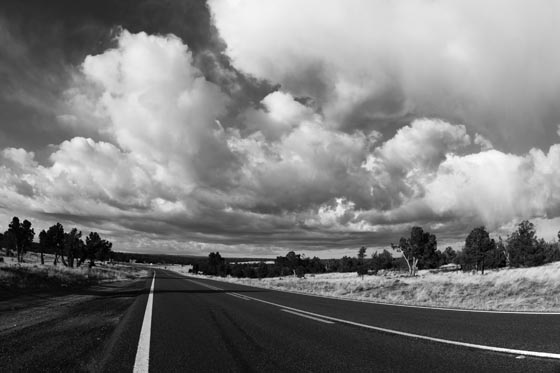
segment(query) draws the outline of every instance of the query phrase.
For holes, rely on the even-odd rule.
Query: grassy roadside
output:
[[[545,312],[560,311],[560,261],[539,267],[489,271],[486,275],[459,272],[447,273],[431,273],[422,270],[419,275],[413,278],[401,274],[389,272],[383,275],[359,277],[354,273],[334,273],[311,276],[301,279],[292,277],[256,279],[214,278],[219,280],[267,288],[351,299],[365,300],[377,302],[412,305],[484,310],[517,311],[538,311]],[[168,269],[182,273],[180,266],[167,266]]]
[[[52,265],[52,257],[46,256],[45,264],[41,265],[37,253],[31,253],[26,256],[24,263],[18,263],[14,261],[14,258],[4,257],[4,262],[0,264],[0,289],[9,290],[13,292],[23,291],[44,290],[62,288],[79,288],[108,282],[130,280],[147,276],[147,271],[143,269],[122,265],[99,265],[89,269],[87,265],[76,268],[65,267],[61,264],[57,266]]]

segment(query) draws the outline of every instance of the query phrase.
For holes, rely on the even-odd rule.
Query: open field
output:
[[[539,267],[490,271],[483,275],[463,272],[435,273],[420,271],[419,275],[412,278],[400,273],[388,272],[381,275],[360,277],[355,273],[331,273],[312,276],[300,279],[293,277],[256,279],[214,278],[218,280],[266,288],[336,297],[397,304],[485,310],[520,311],[560,311],[560,261]],[[185,269],[180,266],[166,266],[169,269],[186,275]]]
[[[10,291],[44,289],[74,287],[80,287],[114,281],[121,281],[139,278],[147,276],[147,271],[143,269],[122,265],[110,265],[98,264],[92,268],[88,268],[87,263],[77,268],[72,268],[66,267],[61,264],[54,266],[53,264],[54,255],[45,254],[45,265],[40,265],[40,255],[37,253],[27,253],[24,259],[25,263],[19,263],[12,257],[5,257],[0,252],[0,257],[3,257],[4,262],[0,264],[0,289],[9,289]]]

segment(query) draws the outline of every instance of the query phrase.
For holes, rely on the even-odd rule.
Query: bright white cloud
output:
[[[95,56],[88,56],[83,63],[83,71],[86,77],[100,86],[102,91],[98,105],[111,122],[110,131],[121,148],[138,156],[166,167],[155,178],[166,178],[167,183],[175,182],[185,187],[196,182],[197,178],[201,177],[199,167],[193,159],[206,151],[206,162],[217,163],[227,166],[227,148],[214,139],[215,119],[224,113],[228,99],[217,86],[207,81],[192,64],[192,58],[187,46],[174,36],[151,36],[144,33],[134,34],[124,31],[120,34],[118,47]],[[210,157],[225,157],[213,161]]]
[[[466,148],[472,142],[463,125],[454,125],[438,120],[423,119],[415,121],[409,126],[401,128],[394,137],[377,147],[368,157],[363,167],[374,175],[372,187],[373,200],[377,207],[384,210],[397,208],[407,200],[422,197],[424,193],[424,185],[432,179],[435,171],[448,155]]]
[[[461,157],[452,156],[442,163],[434,180],[425,187],[428,191],[425,200],[437,214],[451,214],[459,219],[479,221],[494,229],[509,221],[525,219],[529,217],[556,217],[560,211],[560,194],[557,189],[560,185],[560,173],[553,165],[560,163],[560,145],[555,145],[546,153],[534,149],[528,155],[518,156],[493,150]]]

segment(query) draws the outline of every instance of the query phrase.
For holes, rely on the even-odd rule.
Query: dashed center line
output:
[[[334,322],[316,317],[304,314],[290,310],[290,309],[283,308],[280,310],[291,314],[293,314],[302,317],[325,323],[328,324],[334,324]]]
[[[229,293],[227,294],[244,300],[249,301],[250,299],[243,295],[236,293]]]

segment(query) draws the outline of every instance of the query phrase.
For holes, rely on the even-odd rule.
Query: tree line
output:
[[[39,240],[38,244],[34,242],[35,233],[31,223],[25,219],[22,223],[18,217],[13,217],[12,221],[9,223],[8,228],[2,235],[0,232],[0,241],[1,247],[5,248],[8,256],[16,255],[19,263],[24,262],[24,254],[28,251],[35,251],[40,253],[41,264],[44,264],[44,253],[54,254],[53,265],[61,264],[68,267],[78,267],[87,262],[90,267],[95,266],[95,260],[103,261],[109,259],[112,253],[112,243],[104,239],[96,232],[92,232],[83,239],[82,232],[76,228],[72,228],[69,232],[65,232],[63,225],[59,223],[54,224],[46,230],[43,230],[38,234]]]
[[[300,277],[309,274],[332,272],[356,272],[360,275],[374,274],[381,270],[391,270],[406,271],[413,276],[420,269],[435,269],[448,264],[456,264],[458,268],[467,271],[475,270],[483,273],[486,268],[520,267],[533,267],[560,260],[560,248],[558,242],[547,242],[542,238],[537,237],[534,224],[524,219],[505,240],[500,237],[496,240],[492,239],[484,226],[474,228],[467,236],[462,250],[458,251],[449,246],[442,251],[437,248],[437,239],[435,234],[426,231],[420,226],[412,227],[409,236],[401,237],[398,244],[391,244],[391,251],[386,249],[381,252],[375,252],[370,258],[366,257],[366,247],[360,247],[356,257],[345,256],[341,258],[322,260],[316,257],[309,258],[291,251],[285,256],[278,256],[271,265],[262,261],[255,263],[229,263],[218,252],[210,254],[206,262],[195,264],[194,271],[211,275],[256,278],[273,277],[294,275]],[[398,252],[401,256],[393,256]],[[560,242],[560,231],[558,237]]]
[[[516,267],[533,267],[560,260],[560,248],[558,242],[547,242],[542,238],[537,237],[534,224],[526,219],[517,225],[517,229],[504,240],[499,236],[498,240],[492,239],[484,226],[476,227],[468,234],[462,251],[456,252],[450,247],[446,248],[444,252],[437,251],[437,241],[435,235],[425,231],[420,227],[412,227],[410,237],[401,237],[398,245],[390,244],[394,250],[401,253],[411,275],[415,274],[416,270],[436,268],[443,264],[452,263],[460,265],[463,270],[474,270],[483,272],[487,268]],[[560,238],[560,231],[557,236]]]
[[[302,254],[297,254],[293,251],[289,251],[286,256],[279,256],[275,259],[273,264],[265,263],[265,261],[260,261],[257,263],[229,262],[218,252],[211,252],[206,262],[194,264],[193,272],[201,272],[206,274],[224,277],[229,275],[230,276],[241,278],[255,278],[274,277],[294,275],[302,278],[307,273],[322,273],[326,272],[326,265],[317,257],[309,258]]]
[[[500,237],[496,240],[490,238],[488,233],[484,227],[479,227],[472,230],[467,237],[464,250],[457,255],[456,263],[461,264],[465,270],[479,270],[483,273],[485,268],[514,267],[533,267],[560,260],[560,251],[559,242],[548,242],[536,235],[535,225],[526,219],[517,225],[517,229],[504,240]],[[557,236],[560,240],[560,231]]]

